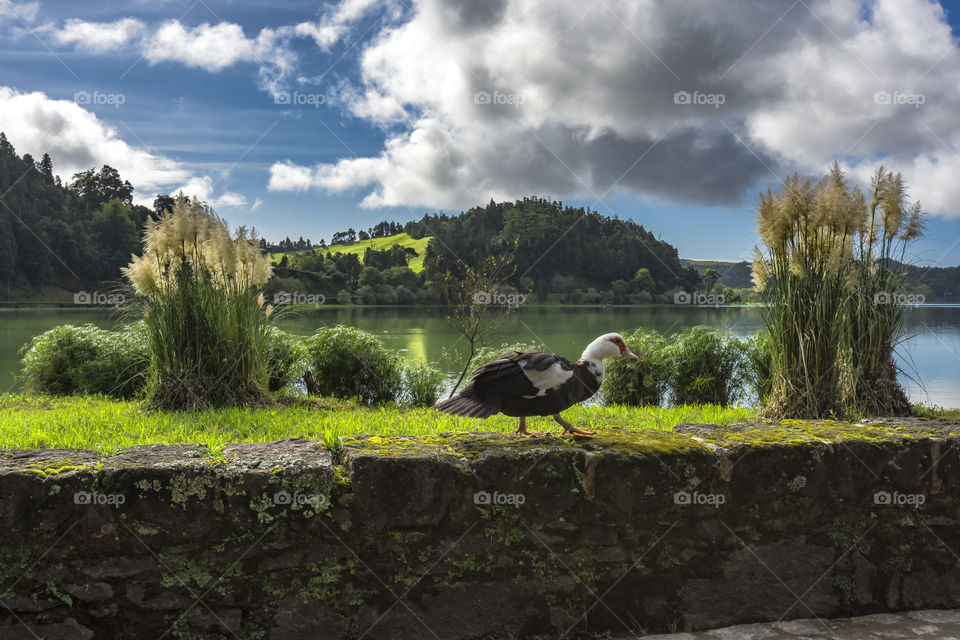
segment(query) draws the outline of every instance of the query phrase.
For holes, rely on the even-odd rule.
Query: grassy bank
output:
[[[292,404],[260,409],[236,408],[187,412],[146,411],[140,403],[96,397],[55,397],[0,394],[0,449],[86,448],[110,452],[122,447],[145,444],[200,444],[216,450],[228,443],[271,441],[299,437],[314,438],[331,445],[339,437],[354,435],[428,435],[446,432],[486,431],[511,432],[516,429],[516,419],[500,415],[484,420],[454,417],[429,409],[409,409],[392,407],[366,408],[348,402],[325,399],[311,404]],[[562,414],[575,424],[596,429],[612,428],[669,430],[681,422],[707,423],[724,425],[750,421],[754,410],[701,405],[661,408],[597,407],[573,407]],[[527,422],[529,427],[558,435],[561,429],[548,417]]]
[[[419,254],[407,264],[414,272],[419,273],[423,270],[423,261],[427,246],[432,238],[429,236],[416,239],[403,232],[392,236],[381,238],[373,238],[348,244],[341,244],[324,247],[314,247],[324,254],[328,253],[356,254],[362,262],[364,254],[367,249],[380,250],[388,249],[395,245],[405,248],[412,248]],[[274,263],[279,263],[285,253],[279,252],[270,255]],[[309,252],[307,250],[286,252],[290,255]]]

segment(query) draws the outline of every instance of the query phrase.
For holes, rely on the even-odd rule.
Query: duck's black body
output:
[[[486,364],[474,371],[471,380],[457,396],[438,403],[435,408],[450,414],[482,418],[498,413],[515,417],[555,415],[575,404],[591,397],[597,392],[602,381],[602,371],[598,373],[594,364],[582,359],[575,363],[557,354],[539,352],[518,353]]]
[[[622,337],[615,332],[601,336],[588,345],[580,359],[575,363],[557,354],[541,352],[517,352],[484,365],[477,369],[464,389],[458,395],[433,405],[436,409],[451,414],[470,417],[483,418],[499,413],[519,418],[518,434],[529,437],[544,434],[537,432],[527,432],[525,418],[533,416],[550,416],[563,427],[565,433],[573,435],[592,436],[594,432],[578,428],[560,416],[560,412],[593,396],[599,389],[603,379],[605,358],[620,356],[638,359],[627,347]]]

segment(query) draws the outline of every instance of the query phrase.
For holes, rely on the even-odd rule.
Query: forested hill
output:
[[[46,153],[39,162],[28,154],[20,157],[4,135],[0,133],[0,299],[19,298],[34,295],[47,286],[55,284],[75,290],[91,283],[120,279],[120,268],[129,262],[130,254],[139,250],[141,230],[153,212],[148,208],[132,204],[133,187],[109,166],[76,174],[67,187],[53,173],[53,161]]]
[[[425,261],[427,278],[433,275],[430,271],[446,260],[460,260],[472,265],[487,256],[512,254],[516,269],[513,285],[526,288],[530,285],[542,300],[549,294],[565,295],[575,290],[589,290],[624,292],[634,291],[662,292],[675,287],[691,287],[700,280],[696,271],[681,264],[675,247],[657,238],[640,224],[539,198],[525,198],[514,202],[492,202],[482,207],[475,207],[459,215],[434,214],[407,224],[404,230],[413,237],[434,236],[435,240],[429,244]],[[649,279],[643,275],[642,269],[648,270]]]
[[[695,268],[702,278],[708,269],[714,269],[719,276],[717,283],[725,287],[736,289],[748,289],[753,287],[751,263],[747,261],[733,262],[681,259],[682,264]]]

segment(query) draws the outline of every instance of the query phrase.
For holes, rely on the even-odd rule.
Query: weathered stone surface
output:
[[[175,591],[167,589],[158,592],[154,589],[150,589],[147,585],[139,584],[127,586],[126,593],[126,598],[131,602],[141,608],[155,611],[174,610],[184,610],[196,603],[196,599]]]
[[[114,593],[113,588],[109,584],[102,582],[91,582],[83,584],[63,584],[63,590],[82,602],[95,602],[112,598]]]
[[[644,636],[645,640],[873,640],[901,640],[926,638],[930,640],[960,640],[960,611],[927,610],[914,612],[905,615],[881,614],[841,619],[805,619],[779,623],[739,625],[695,633],[677,633]],[[930,622],[918,625],[918,620]],[[614,640],[628,640],[625,636]]]
[[[12,585],[3,602],[41,637],[186,637],[351,638],[385,638],[596,637],[610,634],[686,630],[674,640],[827,638],[818,618],[861,613],[874,615],[830,626],[889,636],[948,638],[954,613],[923,611],[903,617],[903,609],[960,608],[960,468],[960,429],[949,423],[859,426],[825,422],[767,427],[683,425],[677,433],[603,430],[591,440],[523,439],[507,434],[443,434],[438,436],[357,438],[346,442],[337,464],[318,442],[301,439],[229,447],[217,457],[199,447],[135,447],[105,459],[93,451],[3,452],[0,462],[0,584]],[[31,634],[0,606],[0,638]]]
[[[692,613],[685,619],[696,628],[735,622],[751,618],[774,619],[814,613],[825,616],[834,615],[839,611],[840,600],[831,583],[823,578],[828,575],[834,562],[833,548],[806,544],[799,537],[795,539],[756,547],[748,546],[730,553],[719,567],[720,573],[709,578],[697,578],[688,581],[682,608]]]
[[[273,628],[268,637],[272,640],[298,640],[302,638],[339,638],[343,633],[344,627],[341,617],[334,612],[325,607],[318,607],[315,602],[306,601],[296,596],[288,596],[279,605],[273,623]]]
[[[39,638],[46,640],[89,640],[95,636],[93,631],[81,625],[74,618],[68,618],[63,623],[40,624],[33,624],[29,623],[6,626],[0,626],[0,636],[6,640],[35,640]]]
[[[121,556],[98,560],[85,565],[81,569],[82,573],[94,579],[115,578],[128,578],[147,571],[154,570],[158,567],[158,562],[150,557],[138,557]]]
[[[460,460],[446,456],[431,455],[423,458],[394,457],[348,453],[346,458],[352,473],[352,485],[357,507],[370,524],[386,528],[402,526],[435,526],[448,519],[473,509],[474,503],[466,490],[465,471]]]

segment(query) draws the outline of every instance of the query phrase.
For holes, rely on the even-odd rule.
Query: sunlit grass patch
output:
[[[514,432],[517,419],[501,415],[482,420],[452,416],[427,408],[363,407],[347,401],[320,399],[266,407],[206,409],[186,412],[149,410],[142,403],[115,400],[98,396],[56,397],[0,394],[0,449],[82,448],[111,452],[123,447],[147,444],[196,444],[217,451],[227,443],[265,442],[298,437],[317,439],[332,448],[340,438],[357,435],[431,435],[450,432]],[[746,408],[723,408],[711,405],[661,408],[578,406],[565,411],[563,415],[576,424],[595,429],[632,429],[671,430],[675,425],[686,422],[726,425],[751,421],[754,410]],[[530,428],[559,434],[561,430],[550,417],[528,420]]]
[[[404,248],[410,247],[417,251],[417,255],[407,265],[416,273],[420,273],[423,269],[423,261],[427,246],[432,238],[428,236],[416,239],[404,233],[394,235],[382,238],[373,238],[348,244],[342,244],[313,248],[324,254],[328,253],[356,254],[362,262],[365,251],[369,248],[375,250],[389,249],[393,246],[398,245]],[[274,263],[279,263],[283,256],[284,252],[271,253],[271,258]],[[307,250],[285,252],[291,255],[309,252]]]

